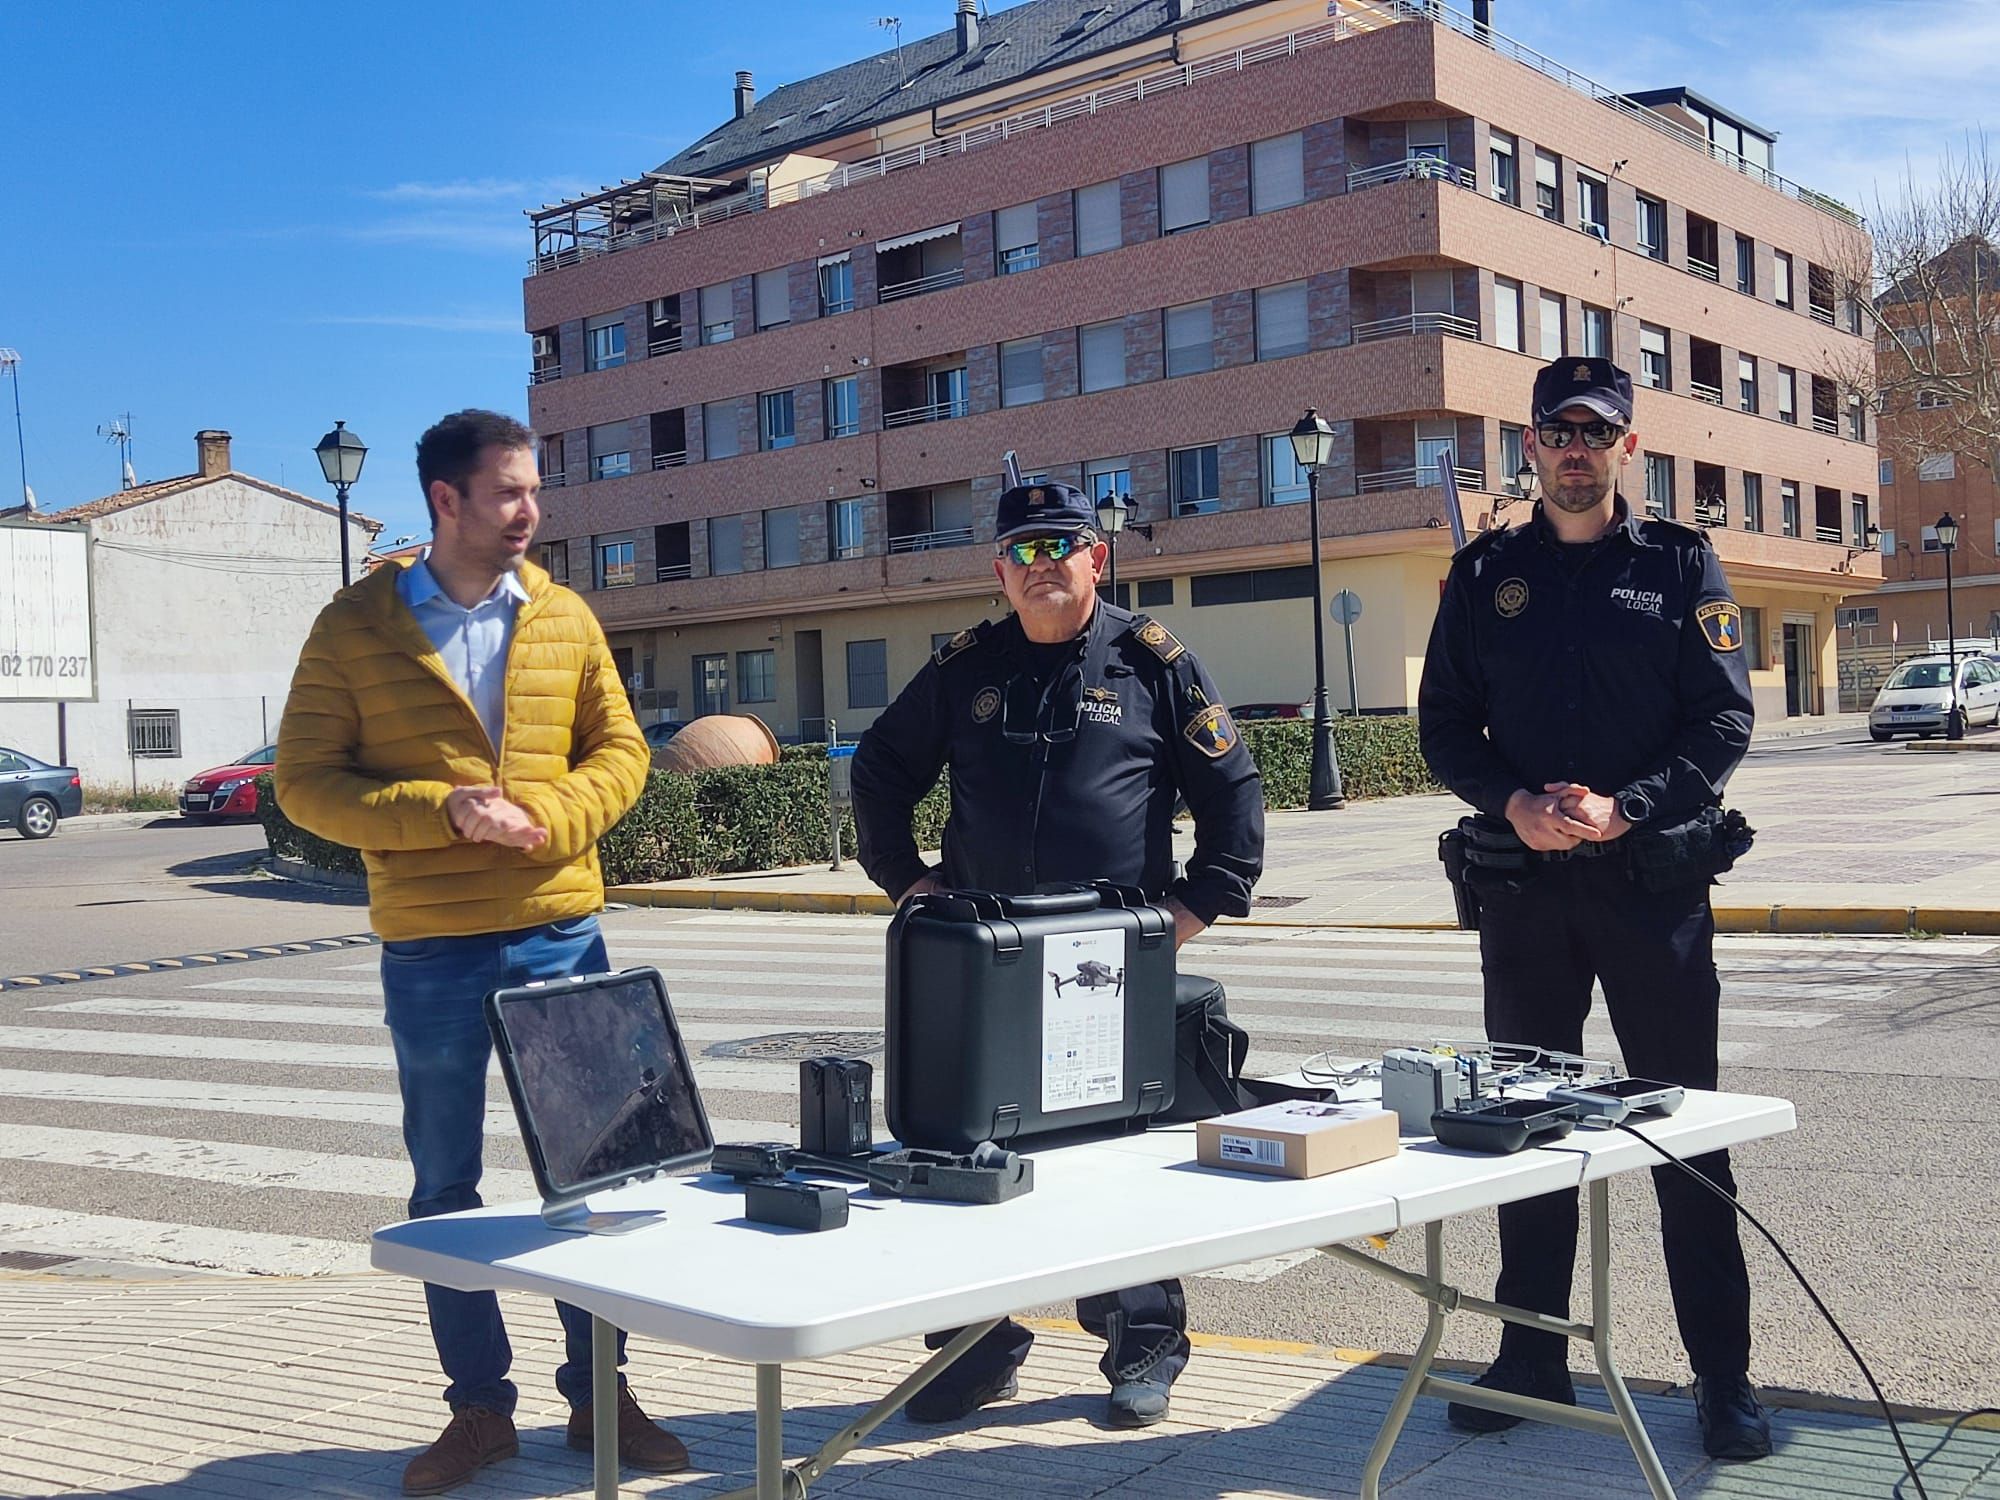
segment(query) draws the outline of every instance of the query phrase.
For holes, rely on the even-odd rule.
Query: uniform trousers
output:
[[[1663,893],[1650,892],[1629,876],[1626,858],[1613,845],[1600,857],[1538,860],[1510,880],[1489,869],[1476,872],[1487,1038],[1580,1054],[1594,980],[1601,986],[1627,1074],[1704,1090],[1717,1087],[1719,986],[1713,955],[1714,926],[1706,879]],[[1695,1375],[1713,1378],[1747,1373],[1750,1347],[1748,1279],[1733,1209],[1678,1169],[1662,1163],[1653,1170],[1667,1270],[1680,1333]],[[1494,1294],[1499,1302],[1568,1318],[1578,1230],[1578,1193],[1571,1189],[1499,1208],[1502,1266]],[[1502,1335],[1501,1356],[1559,1362],[1566,1353],[1562,1336],[1508,1324]],[[1690,1164],[1732,1195],[1736,1192],[1726,1150],[1690,1158]]]
[[[1143,1379],[1172,1384],[1186,1364],[1192,1347],[1186,1335],[1187,1317],[1183,1287],[1176,1280],[1081,1298],[1077,1304],[1078,1321],[1086,1331],[1107,1341],[1099,1368],[1111,1384]],[[940,1378],[940,1384],[964,1390],[1025,1360],[1034,1338],[1030,1330],[1008,1318],[975,1343]],[[933,1349],[943,1348],[960,1330],[952,1329],[926,1335],[926,1345]]]

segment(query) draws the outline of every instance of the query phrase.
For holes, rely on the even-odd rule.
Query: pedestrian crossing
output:
[[[35,989],[0,995],[0,1248],[40,1250],[91,1259],[268,1274],[321,1274],[365,1267],[367,1230],[402,1217],[409,1186],[394,1069],[373,957],[300,945],[303,952],[219,979],[213,969],[122,975],[104,989]],[[605,927],[615,964],[657,966],[665,976],[719,1140],[795,1138],[797,1063],[775,1058],[709,1055],[711,1047],[804,1030],[870,1050],[880,1029],[885,922],[877,918],[637,911],[608,914]],[[1280,1072],[1321,1051],[1363,1059],[1391,1047],[1481,1035],[1477,942],[1457,933],[1224,928],[1184,949],[1180,967],[1221,980],[1233,1015],[1253,1035],[1252,1070]],[[1986,941],[1722,939],[1724,1066],[1755,1064],[1852,1008],[1869,1006],[1946,965],[1990,953]],[[515,1122],[496,1073],[488,1082],[486,1199],[532,1198]],[[1285,1258],[1216,1273],[1222,1280],[1261,1281],[1293,1263]],[[1591,1055],[1616,1055],[1600,1006],[1585,1037]]]

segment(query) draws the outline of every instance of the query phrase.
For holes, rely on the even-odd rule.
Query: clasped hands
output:
[[[540,849],[548,840],[548,832],[523,808],[505,797],[499,788],[494,786],[455,787],[446,798],[445,807],[449,821],[459,836],[469,841],[494,843],[530,852]]]
[[[1504,813],[1517,834],[1530,849],[1543,852],[1560,852],[1572,849],[1582,842],[1606,843],[1625,835],[1631,827],[1610,795],[1598,793],[1578,782],[1548,782],[1539,795],[1524,788],[1511,795]]]

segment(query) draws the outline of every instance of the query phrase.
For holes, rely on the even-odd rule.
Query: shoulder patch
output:
[[[1226,708],[1218,703],[1200,709],[1183,727],[1183,736],[1203,754],[1213,759],[1220,758],[1239,743],[1239,735]]]
[[[1739,607],[1732,600],[1715,600],[1699,606],[1695,612],[1696,622],[1713,650],[1719,653],[1734,652],[1741,649],[1743,642],[1741,614]]]
[[[1165,626],[1152,619],[1146,619],[1132,631],[1134,638],[1153,652],[1165,663],[1171,663],[1186,654],[1186,648]]]
[[[937,648],[933,655],[933,661],[941,667],[978,643],[987,627],[988,622],[982,621],[979,626],[962,629]]]

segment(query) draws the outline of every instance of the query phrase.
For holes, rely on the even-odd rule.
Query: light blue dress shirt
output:
[[[472,704],[489,737],[498,762],[505,725],[506,665],[517,608],[530,597],[514,572],[503,573],[491,594],[470,609],[459,606],[443,589],[428,566],[429,550],[404,570],[396,583],[399,595],[442,658],[448,673]]]

